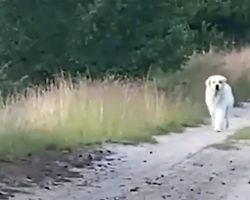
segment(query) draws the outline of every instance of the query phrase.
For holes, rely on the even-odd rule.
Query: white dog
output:
[[[206,81],[205,101],[208,108],[209,113],[211,117],[212,124],[214,131],[218,132],[222,131],[223,128],[228,128],[229,126],[229,122],[228,117],[229,113],[233,107],[234,103],[234,98],[231,87],[230,86],[227,82],[227,80],[224,76],[218,75],[214,75],[209,77]]]

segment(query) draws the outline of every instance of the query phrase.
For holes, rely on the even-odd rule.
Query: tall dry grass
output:
[[[136,83],[130,82],[124,83],[117,81],[97,81],[91,82],[80,80],[76,85],[69,79],[62,78],[57,80],[56,84],[51,84],[46,88],[29,89],[26,93],[13,96],[8,99],[6,104],[2,104],[0,111],[0,156],[15,156],[22,155],[29,152],[47,149],[57,149],[76,146],[82,144],[100,142],[111,140],[150,141],[152,134],[173,131],[181,131],[184,124],[191,125],[200,122],[201,116],[201,112],[199,106],[187,100],[174,100],[167,97],[164,92],[158,90],[155,85],[146,82]]]

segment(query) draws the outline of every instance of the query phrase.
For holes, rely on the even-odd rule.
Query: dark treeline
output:
[[[61,70],[74,74],[78,72],[93,77],[99,77],[110,74],[118,74],[133,77],[144,77],[150,69],[160,68],[164,71],[179,69],[181,65],[194,50],[208,50],[211,45],[221,48],[230,48],[232,44],[237,45],[247,44],[250,40],[250,0],[0,0],[0,18],[1,22],[0,37],[0,57],[2,72],[1,82],[17,81],[26,76],[29,82],[38,83],[50,78]]]

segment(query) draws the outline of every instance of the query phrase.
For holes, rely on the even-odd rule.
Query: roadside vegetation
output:
[[[172,131],[182,131],[182,125],[191,125],[201,122],[202,113],[199,105],[188,100],[174,99],[169,99],[164,92],[157,90],[156,86],[146,82],[138,83],[124,83],[117,81],[110,80],[89,82],[79,79],[79,83],[73,85],[70,80],[60,79],[56,85],[52,84],[47,89],[31,89],[26,96],[22,95],[10,97],[5,105],[3,105],[0,111],[0,144],[0,154],[3,156],[9,155],[13,156],[20,155],[33,151],[48,149],[61,149],[84,144],[104,142],[108,140],[123,141],[152,141],[151,134],[165,133]]]
[[[143,81],[117,80],[110,78],[100,81],[92,81],[81,78],[73,81],[70,77],[59,76],[54,82],[44,87],[36,87],[28,89],[23,93],[10,96],[2,104],[0,112],[0,156],[9,158],[26,154],[30,152],[45,150],[55,150],[74,147],[80,145],[113,141],[152,142],[152,135],[183,131],[185,126],[193,126],[200,123],[207,112],[203,102],[204,88],[204,81],[210,74],[219,73],[227,75],[236,92],[238,99],[242,100],[250,95],[249,84],[249,78],[244,72],[248,71],[247,62],[249,49],[244,49],[239,52],[222,53],[214,52],[193,55],[182,71],[171,74],[155,74]],[[237,66],[237,73],[233,72]]]

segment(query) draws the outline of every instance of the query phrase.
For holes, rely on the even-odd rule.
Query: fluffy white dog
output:
[[[211,117],[211,120],[214,131],[218,132],[222,131],[222,129],[226,128],[226,130],[229,126],[229,121],[228,119],[229,113],[233,107],[234,103],[234,98],[231,87],[230,86],[227,82],[227,80],[224,76],[218,75],[212,75],[206,80],[206,84],[205,101],[208,108],[209,113]]]

